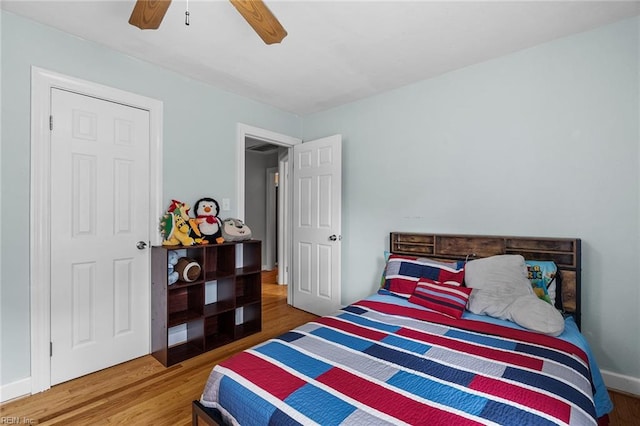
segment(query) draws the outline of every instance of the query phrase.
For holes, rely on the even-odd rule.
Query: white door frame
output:
[[[150,127],[150,188],[149,225],[150,245],[156,245],[161,243],[157,227],[157,222],[162,213],[162,134],[163,106],[162,101],[57,73],[37,67],[31,67],[31,111],[30,214],[30,300],[31,336],[31,394],[50,389],[50,320],[50,307],[51,285],[50,277],[51,245],[49,212],[50,188],[50,123],[51,89],[56,88],[102,99],[149,111]]]
[[[287,285],[290,283],[289,264],[291,260],[291,243],[284,244],[283,242],[288,242],[292,241],[291,236],[292,227],[290,201],[291,193],[289,182],[289,175],[290,165],[289,156],[292,151],[292,147],[287,150],[279,153],[278,171],[279,175],[278,202],[278,245],[277,255],[278,263],[278,272],[277,283],[283,285]],[[291,293],[288,293],[288,302],[292,301],[290,297]]]
[[[237,123],[237,130],[236,168],[237,172],[236,186],[237,211],[238,219],[245,221],[245,144],[246,138],[251,138],[288,148],[291,155],[292,146],[302,143],[302,139],[297,138],[241,123]],[[291,254],[291,250],[287,249],[291,244],[290,238],[292,232],[285,232],[288,238],[281,242],[280,246],[286,245],[284,256],[290,260]],[[279,227],[280,230],[279,235],[283,233],[285,226],[289,231],[291,228],[290,220],[283,226]],[[282,212],[281,216],[292,217],[291,212]],[[285,196],[292,197],[291,189],[290,188]],[[288,162],[289,170],[291,162]],[[288,260],[286,264],[292,264]]]

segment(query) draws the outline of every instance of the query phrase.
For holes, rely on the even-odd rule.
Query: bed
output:
[[[568,424],[572,425],[607,424],[612,405],[596,362],[580,330],[581,244],[580,239],[410,233],[392,232],[390,236],[390,250],[384,254],[386,263],[379,292],[236,355],[213,368],[199,401],[193,401],[193,423],[257,425],[329,424],[426,424],[430,425],[515,424],[519,425]],[[492,298],[497,293],[501,300],[514,296],[513,309],[496,308]],[[512,290],[493,285],[502,279],[508,284],[518,281],[517,291],[527,294],[513,296]],[[536,281],[550,264],[554,268],[543,283]],[[527,277],[525,291],[521,275]]]

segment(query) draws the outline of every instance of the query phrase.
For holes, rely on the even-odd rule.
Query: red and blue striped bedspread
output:
[[[584,351],[570,343],[556,338],[478,321],[451,319],[439,314],[383,302],[365,299],[347,307],[332,316],[323,317],[234,356],[213,368],[200,402],[206,406],[217,408],[228,423],[245,425],[342,424],[391,424],[468,425],[476,424],[531,425],[557,424],[586,425],[597,423],[588,361]]]

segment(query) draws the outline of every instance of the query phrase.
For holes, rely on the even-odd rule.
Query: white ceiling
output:
[[[287,30],[288,35],[281,44],[265,45],[227,0],[192,0],[188,2],[191,26],[183,25],[187,0],[173,0],[159,30],[143,31],[127,23],[136,0],[88,1],[23,1],[0,0],[1,8],[158,65],[225,90],[301,115],[323,110],[571,34],[584,31],[622,19],[640,14],[639,1],[466,1],[285,1],[265,0],[266,4]]]

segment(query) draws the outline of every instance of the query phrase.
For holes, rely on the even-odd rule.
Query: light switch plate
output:
[[[223,198],[222,201],[222,210],[225,211],[229,211],[230,209],[230,199],[226,198]]]

